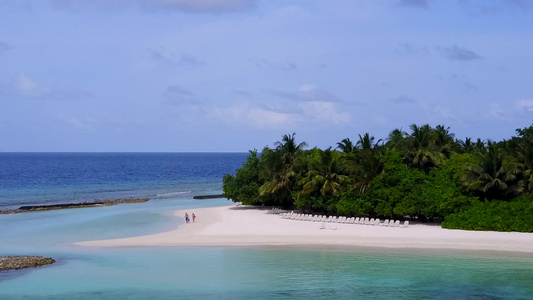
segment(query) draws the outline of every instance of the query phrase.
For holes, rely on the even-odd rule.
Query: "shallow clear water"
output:
[[[171,210],[185,208],[194,212],[194,207],[228,205],[225,199],[206,200],[176,199],[162,201],[97,208],[63,210],[0,216],[0,228],[7,229],[0,232],[0,255],[31,254],[49,256],[58,260],[55,264],[29,270],[0,272],[0,299],[185,299],[189,298],[208,299],[329,299],[340,298],[405,299],[529,299],[533,292],[533,260],[531,256],[457,253],[387,251],[363,248],[339,251],[262,248],[188,247],[182,248],[90,248],[74,246],[75,241],[147,234],[169,229],[182,224],[182,220],[172,217]]]
[[[134,175],[131,182],[142,181],[138,188],[115,174],[121,183],[132,187],[131,192],[165,194],[148,202],[104,207],[48,211],[8,215],[0,215],[0,255],[44,255],[58,260],[55,264],[38,268],[0,273],[0,299],[254,299],[363,299],[530,299],[533,294],[533,256],[494,253],[401,251],[356,248],[340,251],[264,248],[197,247],[175,248],[94,248],[74,246],[77,241],[135,236],[165,231],[180,225],[184,221],[171,215],[173,210],[186,209],[193,213],[195,208],[230,204],[226,199],[192,200],[192,193],[183,193],[184,187],[206,193],[205,183],[209,182],[211,193],[220,193],[221,180],[210,173],[200,174],[211,166],[218,166],[215,173],[230,172],[239,161],[220,163],[221,156],[214,156],[208,159],[202,158],[201,167],[195,168],[193,163],[174,176],[184,176],[173,185],[166,181],[163,189],[151,189],[151,182],[156,186],[164,180],[151,181],[148,176]],[[44,185],[39,188],[51,196],[56,189],[62,198],[73,185],[73,178],[62,185]],[[89,192],[104,197],[111,195],[92,184],[87,184]],[[31,191],[22,187],[12,188],[27,196],[11,198],[17,201],[31,195]],[[137,171],[144,168],[142,164],[137,164]],[[20,174],[20,178],[27,178],[28,174]],[[110,186],[117,182],[110,178]],[[51,182],[63,181],[57,178]]]

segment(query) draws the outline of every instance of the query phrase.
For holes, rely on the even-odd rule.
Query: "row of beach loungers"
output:
[[[394,227],[398,227],[407,228],[409,225],[409,221],[405,221],[403,225],[401,225],[399,220],[389,220],[387,219],[382,222],[379,218],[373,219],[375,218],[343,217],[339,217],[320,215],[302,214],[296,213],[292,212],[286,213],[282,213],[278,212],[282,218],[294,220],[305,221],[332,223],[356,224],[360,224],[377,226]]]

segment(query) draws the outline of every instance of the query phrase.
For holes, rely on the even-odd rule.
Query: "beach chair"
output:
[[[347,223],[347,217],[342,217],[341,223]]]
[[[409,221],[405,221],[403,227],[403,228],[407,228],[409,225]]]
[[[400,221],[398,220],[396,220],[394,224],[394,227],[399,227],[400,225]]]
[[[389,220],[387,219],[385,219],[384,223],[383,221],[383,226],[389,226]]]
[[[349,224],[353,224],[355,219],[354,217],[351,217],[348,222]]]
[[[355,224],[359,224],[360,218],[358,217],[356,217],[354,223]]]
[[[374,218],[371,218],[368,224],[370,225],[374,225]]]

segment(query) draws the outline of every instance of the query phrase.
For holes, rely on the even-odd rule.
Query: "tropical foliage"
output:
[[[279,206],[286,208],[296,208],[302,211],[351,216],[364,216],[425,221],[441,220],[444,227],[480,230],[533,231],[533,126],[516,130],[517,136],[498,142],[467,138],[463,140],[457,139],[448,127],[412,124],[408,133],[398,129],[393,130],[385,141],[377,140],[369,133],[358,135],[356,139],[345,138],[336,144],[336,149],[306,149],[307,144],[303,142],[297,143],[295,134],[284,135],[274,148],[265,147],[260,154],[255,150],[250,152],[247,160],[235,175],[225,175],[223,179],[223,192],[228,199],[246,204]]]

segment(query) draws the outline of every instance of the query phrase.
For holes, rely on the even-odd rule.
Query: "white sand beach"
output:
[[[351,224],[325,223],[326,229],[321,229],[323,223],[285,219],[276,214],[270,214],[265,210],[243,206],[228,206],[175,211],[176,217],[182,218],[186,212],[197,215],[196,222],[182,225],[171,231],[151,235],[128,238],[80,242],[75,245],[98,247],[142,247],[165,246],[321,246],[338,248],[354,246],[390,248],[439,249],[506,251],[533,253],[533,233],[503,232],[483,232],[443,229],[439,226],[433,225],[415,224],[405,228]]]

